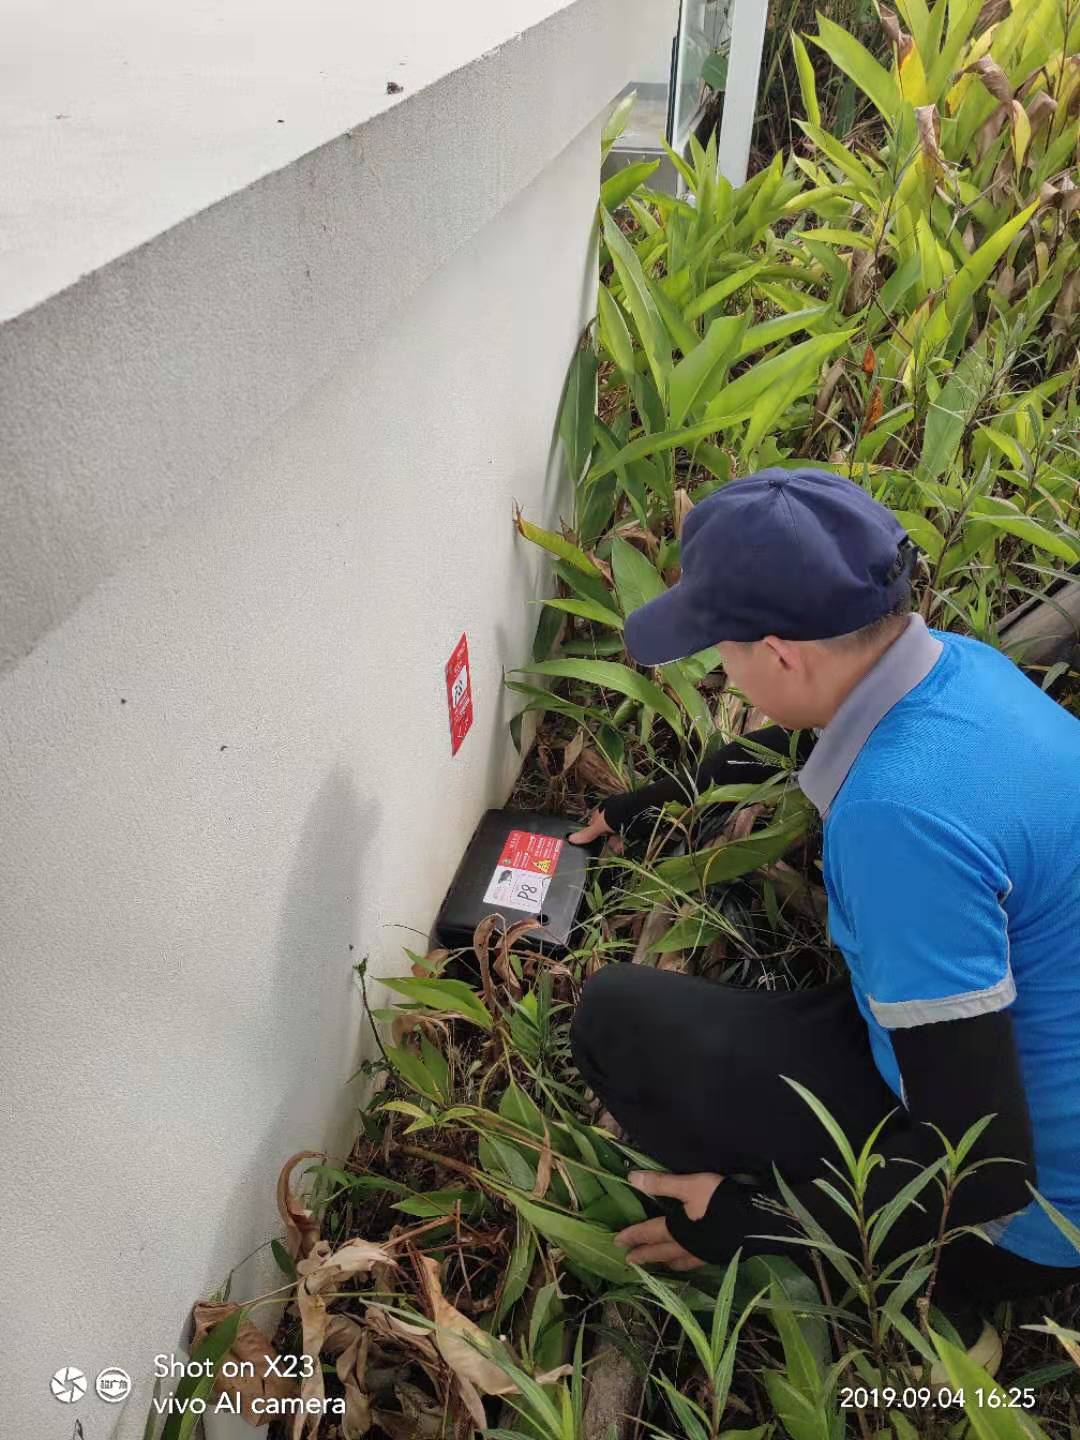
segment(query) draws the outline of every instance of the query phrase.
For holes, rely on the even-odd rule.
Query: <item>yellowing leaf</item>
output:
[[[901,63],[899,69],[899,82],[904,99],[914,106],[920,107],[929,104],[929,97],[927,79],[918,45],[913,45]]]
[[[817,95],[815,74],[805,44],[799,35],[793,31],[791,39],[806,119],[817,127],[821,125],[821,112]]]
[[[1027,112],[1019,101],[1013,100],[1011,105],[1012,121],[1012,140],[1013,152],[1018,170],[1023,164],[1031,139],[1031,124]]]

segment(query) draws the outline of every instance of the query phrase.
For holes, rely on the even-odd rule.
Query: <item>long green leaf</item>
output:
[[[654,683],[638,672],[617,662],[570,659],[556,659],[520,668],[524,672],[542,674],[574,679],[616,691],[653,709],[664,718],[674,731],[681,737],[683,729],[678,710],[673,701]]]
[[[596,409],[596,387],[597,359],[594,351],[589,347],[575,352],[569,370],[559,417],[559,431],[571,478],[575,484],[579,481],[592,451],[593,433],[593,419]]]
[[[520,512],[516,518],[517,529],[522,536],[543,548],[583,574],[602,580],[601,572],[594,562],[578,547],[561,535],[541,528],[524,519]]]
[[[901,98],[896,80],[852,34],[819,13],[818,17],[819,33],[817,37],[811,37],[872,101],[886,121],[892,121],[900,104]]]
[[[452,979],[430,979],[419,977],[389,977],[383,982],[388,988],[408,999],[444,1013],[453,1013],[485,1029],[492,1029],[493,1019],[475,990],[463,981]]]
[[[636,546],[616,535],[611,544],[611,565],[616,591],[623,614],[627,615],[665,592],[667,587],[655,565]]]
[[[614,211],[659,168],[661,161],[653,160],[627,165],[618,170],[601,185],[601,203],[606,210]]]
[[[977,1440],[1046,1440],[1046,1434],[1029,1415],[1010,1407],[1007,1393],[968,1354],[931,1329],[931,1340],[947,1373],[953,1390],[963,1395],[965,1409],[973,1437]]]
[[[865,164],[849,149],[819,126],[806,121],[798,121],[799,126],[836,167],[852,181],[867,197],[877,199],[877,185]]]
[[[666,397],[668,376],[671,369],[671,350],[664,326],[651,294],[646,278],[636,255],[610,215],[605,211],[602,218],[604,236],[617,274],[660,395]]]
[[[635,1272],[609,1232],[587,1222],[543,1206],[510,1190],[507,1197],[527,1222],[549,1240],[559,1246],[569,1258],[583,1268],[608,1280],[623,1282],[635,1279]]]
[[[869,1255],[874,1258],[900,1216],[945,1165],[945,1159],[943,1155],[939,1160],[926,1167],[905,1184],[877,1213],[873,1221]]]
[[[766,266],[766,262],[760,261],[739,268],[729,275],[709,287],[688,304],[683,311],[683,318],[688,322],[700,317],[752,281]]]
[[[692,353],[700,344],[700,337],[693,327],[685,321],[680,308],[666,293],[662,284],[656,281],[649,280],[650,291],[667,332],[678,349],[686,356]]]
[[[769,319],[748,329],[740,344],[737,354],[741,358],[772,345],[801,330],[813,330],[815,322],[831,312],[831,305],[818,305]]]
[[[786,813],[766,827],[743,839],[727,841],[714,847],[661,861],[652,874],[645,874],[635,886],[634,893],[643,900],[655,901],[668,898],[673,890],[682,893],[699,893],[710,886],[734,879],[779,859],[799,836],[804,833],[810,820],[809,810],[800,801],[792,800]]]
[[[231,1347],[236,1338],[240,1325],[248,1318],[246,1310],[240,1309],[211,1328],[191,1353],[191,1362],[217,1364]],[[215,1376],[211,1374],[199,1377],[186,1375],[180,1380],[173,1397],[176,1404],[198,1397],[205,1399],[213,1387]],[[179,1412],[175,1410],[170,1413],[162,1433],[161,1440],[186,1440],[200,1417],[194,1411]]]
[[[933,560],[938,560],[944,548],[944,537],[927,516],[920,512],[894,510],[893,514],[916,544]]]
[[[598,312],[600,340],[624,376],[631,377],[635,370],[633,345],[623,312],[605,284],[601,284],[598,293]]]
[[[766,1370],[760,1374],[772,1406],[792,1440],[830,1440],[830,1428],[827,1413],[815,1400],[804,1395],[789,1382],[781,1372]]]
[[[695,442],[715,433],[722,425],[714,420],[706,420],[693,426],[681,428],[676,430],[645,434],[625,446],[614,455],[604,456],[593,466],[586,478],[591,483],[610,473],[645,457],[666,452],[681,446],[688,448]]]
[[[385,1054],[400,1076],[412,1088],[427,1099],[442,1103],[448,1098],[440,1093],[438,1081],[430,1072],[420,1057],[410,1050],[403,1047],[385,1046]]]
[[[630,92],[615,105],[601,132],[601,154],[605,156],[625,129],[637,98],[637,91]]]
[[[1053,1223],[1071,1244],[1080,1252],[1080,1227],[1071,1221],[1059,1210],[1036,1190],[1029,1185],[1034,1198]]]
[[[815,126],[821,126],[821,113],[817,93],[815,72],[804,42],[798,34],[793,31],[791,37],[800,89],[807,120]]]
[[[991,515],[979,514],[978,523],[988,525],[1014,535],[1034,547],[1062,559],[1071,564],[1080,559],[1080,543],[1052,531],[1036,520],[1023,516],[1012,516],[1003,514]]]
[[[808,1345],[795,1319],[792,1307],[775,1282],[770,1291],[769,1317],[776,1329],[784,1351],[786,1375],[791,1384],[808,1399],[820,1399],[822,1387],[822,1377],[817,1358]]]
[[[519,1222],[516,1240],[503,1277],[494,1319],[495,1326],[499,1328],[524,1293],[532,1270],[535,1257],[535,1233],[529,1225]]]
[[[671,396],[668,417],[672,426],[679,426],[686,417],[709,403],[726,379],[728,370],[746,332],[747,315],[725,315],[712,322],[699,346],[678,363],[671,375]]]
[[[755,402],[773,386],[786,381],[794,374],[804,372],[808,366],[820,364],[827,356],[846,343],[854,331],[846,330],[808,339],[756,364],[725,387],[710,405],[706,414],[720,424],[745,418],[752,413]]]
[[[992,376],[991,368],[981,350],[974,348],[966,353],[950,376],[930,409],[926,421],[920,475],[929,480],[938,480],[954,463],[963,437],[986,395]]]
[[[553,598],[542,602],[547,606],[558,611],[621,629],[623,625],[623,617],[610,607],[601,605],[594,601],[559,598]]]
[[[787,1076],[780,1076],[795,1090],[806,1103],[834,1141],[852,1177],[857,1173],[857,1163],[853,1149],[839,1124],[821,1100],[803,1085]]]
[[[950,320],[955,320],[980,287],[984,285],[994,268],[1005,254],[1012,242],[1029,221],[1039,206],[1037,201],[997,229],[969,258],[950,283],[946,292],[945,310]]]

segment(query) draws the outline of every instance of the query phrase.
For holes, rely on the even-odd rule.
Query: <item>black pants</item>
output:
[[[707,1171],[770,1180],[773,1164],[790,1184],[827,1174],[822,1157],[836,1159],[833,1143],[805,1103],[781,1076],[797,1080],[823,1101],[857,1150],[878,1121],[900,1104],[874,1066],[866,1027],[846,979],[825,987],[785,992],[750,990],[641,965],[613,964],[598,972],[587,983],[572,1022],[572,1049],[582,1077],[628,1134],[631,1144],[677,1174]],[[944,1246],[935,1295],[946,1312],[1047,1293],[1080,1279],[1080,1270],[1037,1265],[969,1234]],[[769,1241],[743,1248],[786,1254],[806,1267],[806,1248]],[[783,1223],[762,1212],[760,1231],[782,1233]]]

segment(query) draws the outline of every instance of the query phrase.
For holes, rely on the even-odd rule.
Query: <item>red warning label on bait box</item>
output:
[[[472,723],[473,715],[469,662],[466,636],[463,632],[445,669],[451,735],[452,755],[456,754]]]
[[[484,902],[506,908],[513,908],[536,914],[541,911],[564,841],[556,836],[513,830],[508,835],[484,896]]]

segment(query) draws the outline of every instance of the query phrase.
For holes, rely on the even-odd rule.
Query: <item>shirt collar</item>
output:
[[[866,740],[882,718],[929,674],[942,652],[942,642],[931,633],[920,615],[911,614],[905,629],[847,695],[833,717],[823,729],[811,754],[798,776],[800,787],[821,814],[825,816]]]

